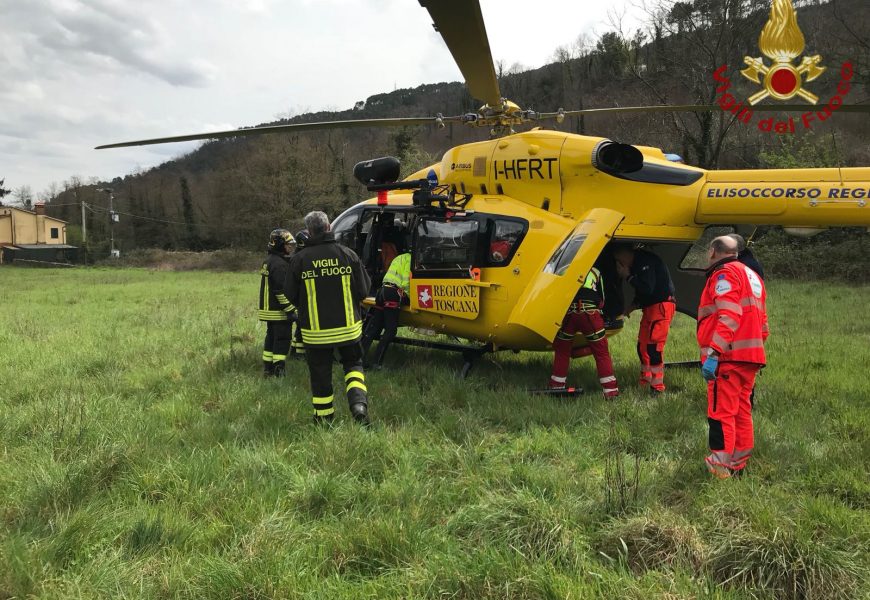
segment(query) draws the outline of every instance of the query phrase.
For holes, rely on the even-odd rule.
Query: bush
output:
[[[773,228],[763,234],[753,246],[753,251],[765,269],[765,273],[775,277],[809,280],[819,279],[828,280],[840,280],[852,283],[863,283],[870,282],[870,235],[866,230],[855,228],[829,230],[809,238],[801,238],[787,235],[781,228]]]
[[[139,249],[131,251],[119,259],[106,259],[100,262],[101,266],[135,267],[152,269],[160,271],[190,271],[199,270],[245,272],[257,270],[261,264],[264,253],[258,253],[246,250],[232,249],[225,249],[209,252],[169,251],[158,249]]]

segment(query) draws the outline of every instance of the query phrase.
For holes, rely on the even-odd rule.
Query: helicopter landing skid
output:
[[[545,389],[537,389],[529,390],[529,394],[539,396],[564,397],[574,397],[582,395],[584,391],[582,387],[576,386],[578,387],[570,387],[558,389],[553,389],[549,388]]]
[[[668,362],[664,364],[666,368],[701,368],[701,362],[697,360],[691,360],[693,361],[688,361]]]
[[[413,338],[396,337],[392,343],[431,349],[452,351],[461,353],[464,360],[464,363],[460,371],[460,377],[464,379],[468,376],[476,360],[484,355],[494,351],[492,344],[488,343],[482,346],[473,346],[443,342],[430,341]]]

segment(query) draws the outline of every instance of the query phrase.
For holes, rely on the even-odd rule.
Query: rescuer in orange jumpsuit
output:
[[[653,394],[664,393],[664,350],[671,322],[676,309],[674,287],[668,270],[661,258],[650,252],[623,246],[614,251],[617,272],[634,288],[635,294],[634,299],[627,309],[627,315],[636,309],[641,309],[643,314],[638,333],[637,351],[641,365],[640,386],[644,387],[648,386]]]
[[[587,340],[587,347],[595,360],[599,380],[605,399],[615,399],[619,394],[617,380],[613,369],[602,310],[605,300],[604,281],[597,261],[584,280],[563,320],[562,325],[553,343],[554,359],[549,385],[549,389],[557,391],[567,389],[567,378],[574,337],[580,332]]]
[[[719,478],[726,478],[741,474],[752,452],[754,439],[750,397],[758,370],[766,364],[764,344],[769,332],[766,311],[766,291],[759,275],[738,260],[737,242],[729,236],[721,236],[711,241],[706,285],[699,304],[697,337],[701,353],[702,374],[707,383],[709,438],[710,455],[705,459],[708,470]]]

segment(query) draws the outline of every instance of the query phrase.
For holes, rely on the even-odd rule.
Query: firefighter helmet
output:
[[[307,230],[303,229],[298,232],[295,237],[298,249],[304,248],[309,240],[310,240],[310,236]]]
[[[283,252],[285,244],[295,245],[296,242],[292,234],[286,229],[279,228],[273,230],[270,234],[268,245],[269,251],[276,252]]]

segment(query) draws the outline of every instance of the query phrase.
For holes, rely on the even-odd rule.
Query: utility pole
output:
[[[81,207],[81,213],[82,235],[82,241],[83,245],[87,245],[86,217],[84,199],[80,201]],[[77,191],[74,191],[74,194],[77,200],[78,198]]]
[[[78,198],[78,190],[74,188],[74,198],[80,202],[81,208],[82,245],[83,254],[82,258],[83,262],[86,266],[88,260],[87,243],[86,216],[86,211],[85,213],[86,206],[84,200]]]
[[[114,241],[114,226],[117,221],[118,223],[118,217],[113,209],[113,202],[114,196],[112,188],[101,188],[97,190],[108,194],[109,198],[109,208],[110,230],[110,258],[117,258],[120,254],[115,250]]]

